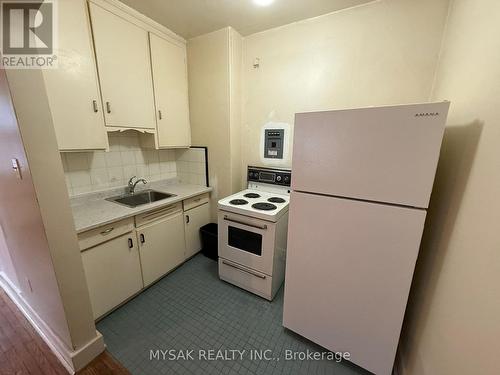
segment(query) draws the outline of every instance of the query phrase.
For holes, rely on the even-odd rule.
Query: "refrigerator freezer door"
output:
[[[297,114],[295,121],[293,158],[293,176],[292,189],[302,191],[426,208],[429,202],[441,145],[444,128],[450,102],[382,107]]]
[[[290,210],[285,286],[283,326],[332,351],[346,351],[350,353],[352,362],[378,375],[389,375],[392,369],[426,214],[424,210],[398,207],[323,196],[292,192]]]

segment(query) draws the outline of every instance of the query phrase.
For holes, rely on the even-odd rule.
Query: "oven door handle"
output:
[[[267,229],[267,225],[262,225],[262,226],[251,224],[245,222],[232,219],[227,216],[224,216],[224,220],[227,221],[251,227],[259,229],[266,230]]]
[[[262,279],[266,279],[266,276],[248,270],[244,268],[233,264],[225,261],[222,261],[223,264],[234,268],[251,275]]]

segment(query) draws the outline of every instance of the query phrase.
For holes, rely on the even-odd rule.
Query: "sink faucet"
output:
[[[144,178],[138,179],[134,182],[134,179],[138,177],[134,176],[128,181],[128,193],[130,194],[134,194],[135,192],[136,185],[141,182],[144,184],[147,184],[147,182]]]

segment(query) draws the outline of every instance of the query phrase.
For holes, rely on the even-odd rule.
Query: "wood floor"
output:
[[[105,351],[85,368],[77,373],[77,375],[130,375],[130,372],[127,370],[118,362],[106,351]]]
[[[19,375],[68,375],[68,372],[41,338],[12,301],[9,298],[4,291],[0,287],[0,375],[8,375],[12,374]],[[131,374],[107,352],[104,352],[92,362],[84,369],[78,372],[78,375],[129,375]]]

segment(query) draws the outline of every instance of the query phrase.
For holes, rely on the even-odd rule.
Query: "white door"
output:
[[[425,218],[426,211],[324,196],[292,192],[290,203],[284,303],[283,326],[332,351],[346,351],[350,353],[353,362],[379,375],[391,374]]]
[[[139,258],[139,254],[134,231],[129,234],[119,237],[87,250],[82,253],[83,264],[94,314],[94,318],[98,318],[111,310],[142,289],[143,285]]]
[[[159,147],[163,148],[174,147],[189,147],[191,144],[191,135],[189,114],[188,93],[187,67],[186,60],[186,47],[166,40],[150,33],[150,41],[153,75],[154,89],[157,113],[157,124]]]
[[[222,258],[245,266],[270,276],[272,275],[274,251],[275,249],[275,240],[276,224],[245,216],[219,210],[218,215],[218,255]]]
[[[58,69],[42,69],[58,143],[59,150],[91,150],[107,148],[107,137],[104,125],[104,118],[99,90],[86,0],[76,0],[74,1],[62,1],[58,3],[58,48],[55,52],[58,58]]]
[[[140,255],[144,284],[146,287],[176,267],[184,261],[185,247],[183,213],[178,212],[172,215],[151,224],[145,226],[138,229],[138,238],[140,249]]]
[[[293,165],[292,189],[294,190],[419,207],[427,207],[432,189],[449,103],[439,103],[320,112],[302,113],[296,115],[294,130]]]
[[[209,202],[184,212],[185,228],[185,232],[186,252],[185,257],[186,259],[191,257],[201,250],[202,246],[201,241],[200,228],[210,222],[210,217]]]
[[[99,75],[104,105],[106,125],[115,127],[156,128],[154,112],[154,101],[147,31],[90,2],[90,10]]]

